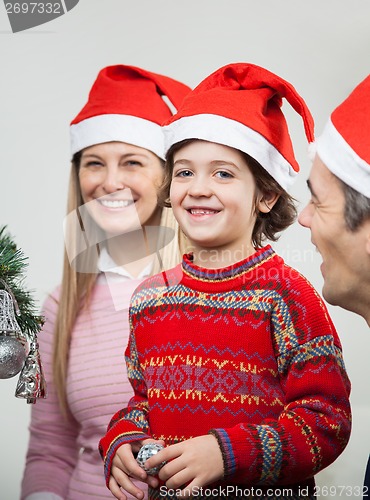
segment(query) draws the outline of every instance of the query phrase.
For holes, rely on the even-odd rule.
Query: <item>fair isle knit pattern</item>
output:
[[[224,269],[204,269],[194,265],[190,256],[185,256],[182,265],[164,274],[152,277],[139,286],[132,299],[130,311],[131,334],[126,354],[128,373],[135,394],[128,406],[114,415],[106,435],[100,442],[100,450],[105,462],[105,473],[108,480],[114,454],[121,444],[149,437],[165,440],[168,445],[210,432],[217,438],[224,462],[224,478],[220,485],[250,485],[263,487],[291,485],[296,495],[300,488],[314,485],[313,476],[336,459],[346,446],[350,433],[349,383],[343,362],[340,342],[323,301],[304,277],[283,262],[268,245],[243,261]],[[157,490],[150,492],[150,498],[160,498]]]
[[[78,316],[72,335],[67,381],[68,404],[72,415],[69,421],[64,420],[59,408],[52,376],[52,356],[53,334],[59,294],[58,288],[46,301],[43,310],[46,321],[43,329],[38,336],[41,357],[47,383],[48,395],[47,399],[40,399],[32,408],[30,431],[30,439],[22,487],[22,500],[33,493],[50,492],[65,500],[111,500],[112,496],[105,484],[103,466],[98,450],[99,439],[104,435],[111,416],[129,401],[133,394],[132,387],[127,379],[125,363],[123,358],[129,334],[128,309],[132,293],[142,280],[126,280],[109,286],[101,279],[94,288],[89,309],[83,309]],[[127,303],[126,308],[116,311],[112,299],[112,292],[119,295],[122,301]]]

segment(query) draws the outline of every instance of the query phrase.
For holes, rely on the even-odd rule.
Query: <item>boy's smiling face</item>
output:
[[[252,241],[252,233],[256,218],[255,200],[256,194],[256,187],[255,180],[244,157],[241,152],[233,148],[211,142],[196,140],[184,146],[175,153],[173,160],[174,165],[170,193],[171,206],[182,230],[188,237],[194,248],[194,260],[199,265],[203,265],[199,256],[204,255],[204,250],[220,251],[229,255],[231,264],[249,256],[254,252]]]

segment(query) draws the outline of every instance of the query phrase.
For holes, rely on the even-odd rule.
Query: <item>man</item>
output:
[[[340,105],[333,111],[323,132],[316,142],[316,154],[307,184],[311,193],[311,200],[299,215],[299,221],[301,225],[310,229],[312,242],[320,253],[323,259],[321,270],[324,280],[323,295],[327,302],[362,315],[370,327],[370,75],[368,75]],[[370,498],[370,458],[365,479],[364,498]]]

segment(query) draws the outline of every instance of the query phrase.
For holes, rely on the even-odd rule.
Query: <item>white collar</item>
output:
[[[107,248],[103,245],[100,250],[100,254],[98,260],[97,265],[99,272],[116,274],[116,275],[130,279],[141,279],[148,277],[152,272],[154,261],[154,259],[145,266],[136,278],[135,278],[123,267],[117,265],[109,254]]]

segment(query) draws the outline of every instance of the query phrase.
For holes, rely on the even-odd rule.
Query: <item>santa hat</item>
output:
[[[165,123],[165,133],[166,151],[174,144],[186,139],[199,139],[214,142],[235,148],[246,153],[258,161],[283,188],[288,189],[300,169],[295,158],[286,120],[281,110],[283,96],[302,117],[307,138],[310,143],[314,140],[313,119],[304,101],[291,84],[262,67],[247,63],[233,63],[220,68],[200,83],[184,100],[178,112]]]
[[[141,69],[133,66],[116,65],[104,68],[99,73],[90,91],[88,101],[81,111],[71,123],[70,129],[71,147],[72,154],[92,145],[113,141],[120,141],[132,144],[149,150],[164,159],[164,144],[163,133],[160,125],[173,114],[164,100],[163,95],[177,109],[190,88],[183,84],[168,77]]]
[[[331,172],[352,188],[370,199],[370,75],[368,75],[353,91],[332,113],[326,125],[322,134],[315,143],[317,154]]]

